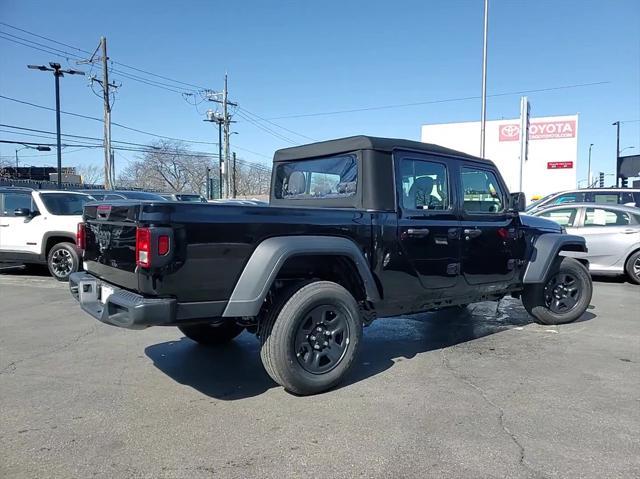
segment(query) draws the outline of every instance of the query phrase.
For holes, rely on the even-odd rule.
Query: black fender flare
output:
[[[554,260],[559,256],[568,256],[580,259],[586,258],[587,254],[587,248],[585,239],[581,236],[555,233],[546,233],[541,235],[534,240],[532,253],[524,273],[523,280],[523,284],[537,283],[541,283],[545,281]]]
[[[271,286],[282,266],[292,256],[309,255],[346,256],[354,262],[364,286],[368,301],[375,302],[380,301],[380,295],[365,257],[353,241],[343,237],[321,236],[281,236],[267,239],[260,243],[254,251],[245,266],[234,288],[222,317],[248,317],[257,315]]]
[[[68,231],[47,231],[43,236],[41,246],[41,254],[45,261],[47,260],[46,255],[46,246],[49,238],[54,237],[63,237],[70,240],[71,243],[76,244],[76,236]]]

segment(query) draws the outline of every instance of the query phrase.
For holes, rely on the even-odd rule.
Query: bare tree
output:
[[[103,182],[103,170],[100,166],[93,164],[89,164],[87,165],[79,165],[75,167],[75,171],[80,175],[84,184],[90,184],[94,185],[99,184]]]
[[[120,175],[118,183],[123,186],[159,191],[204,193],[206,189],[206,180],[207,168],[212,168],[211,159],[204,155],[192,152],[182,142],[166,141],[160,141],[150,145],[150,150],[146,152],[137,160],[129,164]]]
[[[263,196],[269,194],[270,186],[271,172],[270,168],[261,164],[248,162],[238,159],[236,166],[236,191],[238,196],[244,197]]]

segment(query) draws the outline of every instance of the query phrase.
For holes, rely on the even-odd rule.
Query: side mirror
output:
[[[520,212],[525,211],[526,205],[526,195],[522,192],[515,193],[510,193],[510,209],[513,211]]]
[[[31,215],[31,210],[28,208],[16,208],[13,213],[15,217],[30,217]]]

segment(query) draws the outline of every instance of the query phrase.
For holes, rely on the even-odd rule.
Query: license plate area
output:
[[[101,285],[100,288],[100,300],[102,304],[105,304],[109,297],[110,296],[114,293],[114,288],[112,288],[106,285]]]

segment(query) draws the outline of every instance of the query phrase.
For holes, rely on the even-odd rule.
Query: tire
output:
[[[61,242],[54,245],[49,252],[47,259],[47,264],[50,274],[59,281],[68,281],[70,274],[76,272],[80,269],[80,258],[75,245],[73,243],[65,242]]]
[[[625,270],[631,283],[640,284],[640,250],[630,255],[625,264]]]
[[[185,336],[201,345],[208,346],[214,346],[228,343],[240,334],[245,329],[231,320],[226,320],[219,323],[190,325],[186,326],[179,326],[178,328]]]
[[[347,290],[338,284],[327,281],[315,281],[284,292],[276,301],[260,325],[261,358],[266,371],[273,380],[284,387],[289,392],[300,395],[309,395],[326,391],[340,382],[350,368],[356,356],[362,337],[362,320],[357,302]]]
[[[559,257],[553,264],[545,283],[526,285],[522,295],[522,301],[525,308],[534,318],[537,323],[545,325],[556,325],[570,323],[581,317],[589,305],[592,297],[592,282],[588,271],[579,261],[569,257]]]

